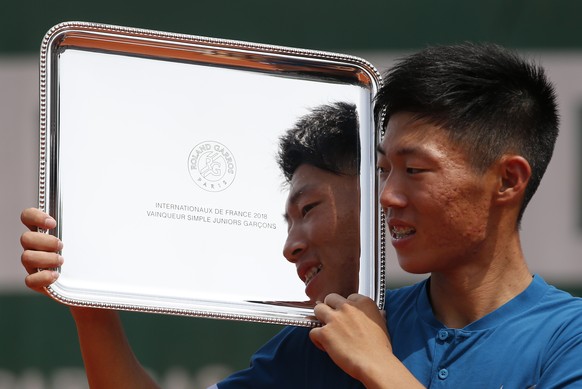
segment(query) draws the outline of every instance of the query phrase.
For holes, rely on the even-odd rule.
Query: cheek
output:
[[[339,220],[338,223],[339,228],[336,235],[334,245],[338,251],[339,256],[341,256],[346,265],[352,270],[355,268],[359,268],[360,246],[360,237],[359,214],[355,214],[352,212],[345,217]]]
[[[441,202],[444,206],[443,224],[447,227],[442,230],[452,232],[456,236],[462,239],[472,241],[479,241],[484,239],[487,229],[488,217],[490,209],[490,201],[478,187],[471,186],[452,190],[447,190],[435,195],[434,198]]]
[[[355,242],[359,242],[359,216],[358,212],[348,211],[343,212],[340,208],[340,211],[332,210],[325,210],[328,212],[321,212],[314,216],[309,225],[309,229],[312,239],[322,244],[326,244],[331,248],[341,245],[345,246],[349,245],[353,246]]]
[[[359,214],[352,212],[347,212],[334,218],[330,218],[326,223],[322,223],[320,231],[321,236],[320,243],[320,248],[326,253],[325,257],[329,260],[333,261],[334,269],[340,272],[341,279],[347,273],[357,272],[359,268],[360,246]]]
[[[336,220],[332,218],[327,214],[322,212],[322,213],[316,215],[312,215],[307,225],[307,229],[308,235],[312,243],[319,245],[327,245],[331,241],[333,241],[338,226]]]

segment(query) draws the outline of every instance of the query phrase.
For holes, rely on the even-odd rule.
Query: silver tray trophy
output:
[[[283,216],[288,190],[276,161],[280,137],[302,117],[321,104],[345,102],[355,105],[358,114],[360,153],[360,201],[354,197],[354,206],[360,208],[360,259],[357,291],[374,299],[381,307],[384,287],[383,235],[377,203],[373,148],[377,138],[371,103],[381,81],[376,69],[364,60],[346,55],[81,22],[66,22],[49,29],[42,43],[40,62],[40,144],[39,207],[56,218],[59,226],[51,233],[63,240],[66,263],[61,267],[58,281],[46,289],[54,299],[69,305],[306,326],[319,325],[295,266],[282,255],[288,228]]]

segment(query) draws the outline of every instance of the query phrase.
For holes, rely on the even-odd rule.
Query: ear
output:
[[[498,201],[509,202],[517,200],[521,203],[527,185],[531,176],[531,167],[528,161],[520,155],[504,155],[499,162],[499,184],[497,194]]]

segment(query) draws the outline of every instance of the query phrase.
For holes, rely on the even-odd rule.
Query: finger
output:
[[[328,295],[324,298],[324,303],[332,308],[337,309],[341,307],[341,305],[345,304],[348,300],[342,296],[336,293],[332,293]]]
[[[21,236],[21,243],[22,247],[26,250],[34,250],[41,251],[56,252],[62,250],[63,244],[61,240],[54,236],[47,234],[39,232],[31,231],[26,231]]]
[[[317,328],[313,328],[309,333],[309,336],[311,340],[316,347],[322,351],[326,351],[320,341],[320,333],[322,329],[321,327]]]
[[[59,272],[52,270],[43,270],[38,272],[30,274],[25,278],[25,283],[29,288],[39,292],[44,292],[44,288],[49,286],[55,282],[59,276]]]
[[[23,265],[29,274],[35,273],[39,268],[44,269],[60,267],[64,262],[63,257],[56,253],[39,251],[29,250],[25,250],[21,256],[21,261]]]
[[[350,295],[346,298],[350,301],[356,302],[360,302],[368,300],[372,300],[370,298],[361,294],[355,293],[354,293]]]
[[[325,324],[329,321],[330,317],[333,312],[333,308],[324,303],[318,303],[314,308],[314,314],[318,320],[324,324]]]
[[[48,230],[56,227],[56,220],[49,215],[42,211],[36,208],[29,208],[24,210],[21,214],[21,221],[25,226],[31,230],[36,230],[40,228]]]
[[[379,310],[378,306],[374,300],[367,296],[359,294],[352,294],[347,298],[350,303],[355,306],[359,309],[367,313],[371,313],[376,312]]]

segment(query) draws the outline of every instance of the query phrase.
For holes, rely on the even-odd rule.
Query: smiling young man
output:
[[[288,234],[283,250],[285,258],[296,265],[299,278],[306,284],[306,293],[312,303],[323,300],[328,294],[334,292],[346,296],[358,292],[359,265],[360,261],[359,232],[359,146],[358,119],[355,106],[343,103],[319,106],[303,117],[281,138],[278,162],[290,187],[284,215],[288,226]]]
[[[287,201],[285,218],[288,224],[288,234],[283,253],[286,258],[297,266],[298,277],[307,285],[305,291],[311,302],[321,301],[330,293],[334,292],[346,296],[358,292],[359,256],[359,236],[358,177],[338,175],[309,164],[303,164],[296,170],[290,183],[290,193]]]
[[[558,132],[558,117],[553,88],[546,78],[543,69],[498,46],[464,44],[455,46],[428,48],[403,60],[387,73],[386,81],[377,97],[377,113],[384,112],[387,124],[383,139],[377,149],[380,184],[380,203],[386,216],[388,230],[401,267],[411,273],[430,273],[430,278],[416,285],[386,292],[387,333],[381,316],[370,300],[356,295],[345,298],[332,294],[314,308],[316,315],[325,325],[312,331],[310,338],[344,370],[370,388],[446,387],[451,388],[582,388],[582,301],[554,288],[529,271],[520,245],[519,226],[524,210],[537,188],[550,160]]]
[[[582,301],[556,289],[529,271],[520,245],[519,226],[523,212],[538,186],[551,157],[557,135],[558,120],[554,92],[542,69],[497,46],[465,44],[430,48],[405,58],[389,71],[377,99],[377,113],[385,112],[385,134],[378,148],[379,198],[400,265],[409,272],[430,274],[430,278],[418,284],[386,292],[386,320],[371,299],[355,294],[346,295],[356,288],[352,280],[327,290],[319,280],[336,281],[321,250],[314,250],[322,240],[320,232],[349,222],[340,211],[326,223],[311,219],[325,202],[307,197],[309,184],[300,177],[317,177],[321,167],[305,160],[290,169],[290,197],[286,208],[290,234],[284,250],[286,258],[296,263],[310,299],[323,302],[315,305],[315,314],[325,325],[316,329],[286,328],[253,356],[251,367],[218,384],[218,388],[409,388],[421,387],[466,388],[582,388]],[[112,312],[74,311],[91,386],[110,388],[105,382],[124,382],[123,387],[143,388],[152,383],[134,357]],[[54,281],[54,273],[34,269],[56,267],[63,262],[55,253],[61,244],[52,236],[30,232],[23,235],[23,262],[30,274],[26,283],[36,290]],[[23,212],[23,222],[31,228],[54,228],[54,222],[36,209]],[[334,251],[340,263],[355,255]],[[343,197],[323,189],[325,201]],[[347,235],[338,234],[330,243],[339,244]]]

